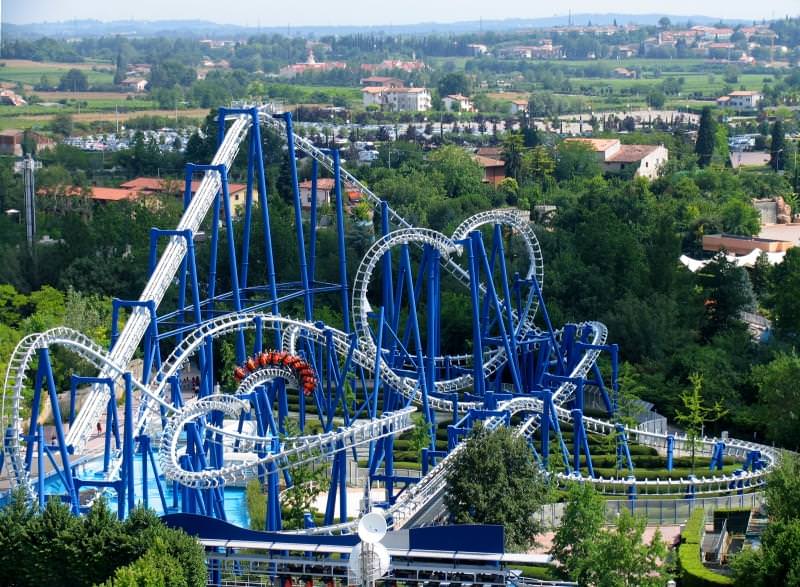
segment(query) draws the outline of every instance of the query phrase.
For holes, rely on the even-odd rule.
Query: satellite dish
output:
[[[360,539],[364,542],[370,544],[377,544],[385,535],[387,531],[387,524],[383,515],[376,511],[372,511],[361,518],[358,524],[358,534]]]
[[[387,549],[381,544],[359,543],[354,546],[351,551],[348,566],[349,571],[357,583],[374,581],[385,575],[390,570],[390,557]]]

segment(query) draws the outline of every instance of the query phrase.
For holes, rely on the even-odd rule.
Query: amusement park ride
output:
[[[605,325],[590,321],[553,328],[543,298],[543,258],[530,223],[510,210],[487,211],[466,219],[450,237],[430,229],[413,227],[341,166],[338,151],[321,150],[293,132],[291,115],[266,106],[219,109],[218,149],[210,164],[187,165],[183,215],[175,230],[152,229],[149,281],[138,300],[115,300],[111,349],[105,349],[81,333],[62,327],[24,337],[11,356],[4,383],[2,477],[42,504],[48,494],[44,479],[55,474],[61,480],[59,494],[77,514],[86,508],[89,495],[115,495],[119,516],[124,516],[156,486],[162,512],[196,514],[225,520],[225,490],[257,477],[266,489],[266,530],[281,531],[280,492],[292,484],[291,467],[311,462],[329,469],[327,506],[321,526],[308,517],[304,535],[355,534],[358,521],[347,518],[348,463],[368,447],[368,478],[385,486],[385,500],[376,507],[393,531],[446,520],[443,497],[448,469],[477,421],[489,428],[509,426],[527,439],[538,461],[562,483],[591,482],[603,493],[642,499],[651,494],[687,497],[738,493],[760,486],[779,455],[771,448],[739,440],[698,439],[696,450],[712,457],[712,469],[721,469],[723,454],[743,464],[733,475],[712,471],[706,476],[674,480],[634,478],[628,441],[659,448],[669,469],[673,454],[688,452],[690,441],[685,436],[649,432],[623,426],[617,419],[617,347],[608,343]],[[270,210],[261,140],[264,125],[285,136],[293,190],[294,226],[299,272],[295,281],[278,283],[270,229],[257,236],[264,250],[251,251],[253,216],[260,213],[260,226],[270,227]],[[423,475],[418,480],[396,474],[393,457],[395,436],[411,428],[416,410],[435,433],[436,421],[450,421],[447,451],[436,450],[435,441],[423,452]],[[380,231],[351,277],[346,260],[343,183],[356,187],[378,216]],[[455,356],[441,353],[441,286],[443,281],[464,287],[470,302],[460,309],[472,323],[471,353]],[[51,361],[55,347],[78,355],[98,371],[72,376],[72,405],[64,426]],[[587,434],[614,434],[622,477],[605,479],[594,474]],[[246,151],[247,198],[242,217],[235,221],[228,193],[228,174],[240,150]],[[339,268],[335,283],[318,279],[317,240],[319,230],[335,231]],[[335,178],[334,226],[320,230],[316,182],[320,166]],[[222,394],[214,361],[224,339],[234,341],[236,389]],[[312,159],[312,207],[304,215],[298,186],[297,151]],[[201,268],[196,251],[196,235],[210,212],[210,263]],[[599,392],[608,413],[607,421],[584,415],[584,390]],[[185,401],[180,384],[190,365],[199,371],[198,397]],[[344,317],[339,329],[315,319],[315,313],[324,302]],[[37,419],[44,402],[49,402],[55,424],[55,437],[47,439]],[[94,452],[88,443],[98,421],[106,421],[104,449]],[[230,268],[231,291],[217,292],[218,265]],[[525,253],[526,269],[512,266],[511,241]],[[263,257],[264,275],[253,275],[250,260],[256,254]],[[80,410],[75,408],[75,388],[89,386]],[[116,332],[117,317],[123,308],[129,314],[123,330]],[[286,436],[288,419],[298,421],[299,435]],[[132,375],[133,357],[141,357],[142,376]],[[290,305],[303,308],[299,319],[284,315]],[[562,437],[561,423],[572,426],[572,443]],[[311,417],[318,420],[319,434],[306,432]],[[191,192],[194,174],[204,174],[198,190]],[[288,397],[297,395],[296,413],[290,413]],[[598,359],[608,357],[604,375]]]

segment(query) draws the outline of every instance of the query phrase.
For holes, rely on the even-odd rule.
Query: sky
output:
[[[300,3],[281,0],[0,0],[2,21],[17,24],[78,19],[94,19],[104,21],[133,19],[138,20],[197,19],[229,24],[256,26],[317,25],[384,25],[426,22],[452,22],[483,19],[530,18],[579,13],[608,13],[701,15],[760,20],[800,14],[800,2],[796,0],[764,0],[760,2],[745,0],[674,0],[657,2],[640,0],[571,0],[557,3],[557,13],[552,10],[553,4],[534,0],[503,0],[496,4],[482,0],[398,0],[383,2],[372,0],[304,0]]]

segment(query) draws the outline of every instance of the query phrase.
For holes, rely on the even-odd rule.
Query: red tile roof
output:
[[[182,193],[185,186],[184,180],[147,177],[139,177],[119,185],[123,189],[156,192],[168,191],[172,193]],[[236,183],[228,183],[230,193],[240,192],[246,188],[246,184]],[[192,193],[196,192],[201,184],[201,180],[192,180]]]

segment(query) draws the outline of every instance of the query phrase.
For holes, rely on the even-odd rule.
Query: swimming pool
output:
[[[167,482],[162,474],[158,471],[167,506],[165,511],[157,486],[152,481],[153,472],[148,463],[148,481],[147,506],[160,515],[166,513],[174,513],[179,511],[180,486],[176,488],[172,482]],[[224,508],[227,521],[238,526],[249,528],[249,519],[244,488],[236,487],[226,487],[224,491]],[[75,468],[78,478],[84,480],[98,479],[102,478],[102,456],[79,464]],[[134,492],[137,504],[145,502],[141,472],[143,455],[136,453],[134,469]],[[45,479],[45,495],[59,495],[64,494],[65,489],[62,481],[58,474],[54,474]],[[112,489],[105,489],[104,494],[107,504],[112,511],[116,511],[117,505],[117,492]]]

